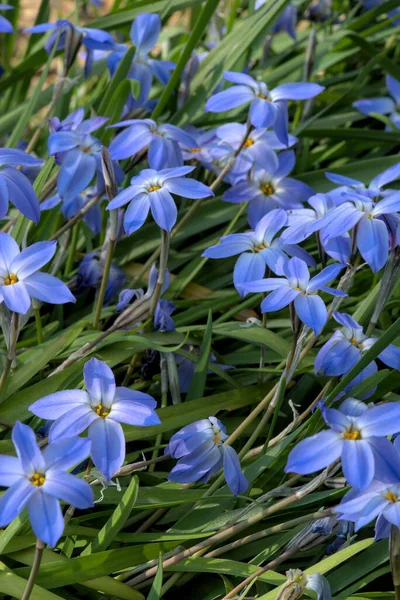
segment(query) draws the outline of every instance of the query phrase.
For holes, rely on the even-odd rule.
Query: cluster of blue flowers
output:
[[[295,167],[295,152],[291,149],[298,141],[289,131],[290,102],[316,99],[325,88],[314,82],[284,83],[273,88],[247,73],[227,71],[204,107],[207,113],[220,113],[236,109],[241,121],[204,130],[190,126],[185,129],[149,118],[130,118],[145,115],[155,105],[151,93],[154,77],[165,87],[175,64],[151,56],[161,30],[161,18],[154,14],[141,14],[133,21],[129,36],[136,50],[127,77],[140,83],[140,94],[129,96],[117,123],[108,124],[108,119],[100,115],[88,118],[80,108],[61,120],[55,116],[49,120],[48,151],[59,168],[54,189],[41,204],[32,185],[44,162],[20,150],[0,148],[0,219],[8,218],[9,203],[35,224],[44,212],[60,207],[66,221],[80,214],[94,237],[102,231],[102,201],[107,199],[106,214],[116,217],[117,240],[142,228],[149,214],[167,239],[178,219],[177,197],[198,201],[214,196],[213,187],[196,180],[201,169],[211,172],[224,187],[222,202],[247,204],[247,231],[231,233],[204,251],[203,256],[214,260],[237,256],[232,279],[239,296],[262,291],[261,313],[270,313],[289,308],[296,342],[301,324],[319,337],[330,316],[325,296],[334,296],[334,303],[348,296],[341,284],[329,287],[349,266],[355,268],[362,259],[375,274],[383,269],[400,240],[400,192],[387,186],[400,177],[400,162],[365,184],[332,172],[325,175],[336,187],[323,195],[290,175]],[[17,457],[0,456],[0,485],[9,488],[0,499],[0,527],[9,524],[27,505],[33,531],[43,542],[55,547],[65,528],[59,501],[84,509],[93,506],[93,492],[87,481],[68,472],[89,457],[107,483],[119,473],[127,455],[123,425],[145,427],[160,425],[153,396],[117,384],[111,367],[94,357],[83,364],[84,389],[59,390],[36,401],[28,408],[33,415],[48,422],[48,443],[41,452],[32,429],[18,421],[11,432]],[[387,536],[391,524],[400,527],[400,440],[387,437],[400,433],[400,405],[389,403],[372,405],[348,396],[336,409],[322,401],[318,406],[328,429],[302,440],[291,452],[285,471],[308,475],[340,461],[344,476],[352,487],[336,509],[339,519],[355,522],[357,529],[378,516],[376,538]],[[41,241],[21,249],[11,234],[0,231],[0,305],[14,316],[28,315],[34,303],[64,304],[77,301],[73,293],[100,286],[107,263],[102,252],[95,249],[82,258],[74,283],[67,285],[54,275],[41,270],[53,260],[57,249],[56,241]],[[221,420],[211,416],[186,425],[171,437],[164,453],[177,461],[169,475],[169,481],[185,484],[203,484],[223,469],[226,482],[234,496],[245,494],[249,485]],[[77,35],[86,52],[85,73],[89,76],[94,60],[105,57],[112,76],[128,50],[128,44],[116,42],[110,33],[61,20],[32,26],[26,33],[50,33],[44,45],[47,52],[66,49],[72,31]],[[342,326],[319,350],[315,362],[315,374],[343,378],[378,339],[369,337],[350,315],[332,310],[334,320]],[[126,276],[118,266],[111,265],[102,302],[109,305],[120,291],[116,312],[120,317],[143,300],[151,302],[157,291],[159,273],[153,265],[147,291],[124,288]],[[399,127],[400,83],[388,75],[387,85],[391,98],[360,100],[353,105],[364,114],[388,114],[394,126]],[[160,297],[170,285],[166,267],[151,319],[156,332],[174,332],[174,304]],[[176,354],[180,392],[188,391],[196,363]],[[105,173],[102,142],[93,132],[118,129],[108,148],[114,193],[110,194],[110,173]],[[296,8],[289,4],[274,28],[295,37]],[[379,361],[400,372],[400,348],[390,345],[377,356]],[[331,2],[321,0],[310,7],[307,18],[322,21],[330,17]],[[322,268],[318,268],[314,256],[299,245],[315,234]],[[378,362],[372,361],[346,389],[345,393],[378,370]],[[181,77],[185,94],[201,57],[197,56],[191,71],[187,69]],[[145,165],[124,185],[126,173],[143,161]],[[0,16],[0,31],[13,31],[8,21]]]

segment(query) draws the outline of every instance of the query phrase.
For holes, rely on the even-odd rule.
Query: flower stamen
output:
[[[268,196],[274,194],[274,190],[275,191],[273,187],[270,183],[265,183],[260,186],[260,189],[265,196]]]
[[[35,486],[40,487],[44,484],[45,480],[45,475],[37,472],[35,472],[31,478],[30,479],[30,480]]]
[[[109,415],[109,411],[106,409],[105,409],[100,403],[95,410],[96,414],[102,418],[104,418],[108,416]]]
[[[398,496],[389,490],[386,494],[385,497],[385,499],[391,502],[397,502],[398,498]]]
[[[9,274],[8,277],[4,278],[4,285],[12,285],[18,283],[18,277],[14,274]]]
[[[148,192],[152,192],[157,191],[162,188],[160,187],[162,186],[156,185],[152,185],[148,190]]]

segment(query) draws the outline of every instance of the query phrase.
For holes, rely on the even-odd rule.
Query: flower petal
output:
[[[86,388],[89,394],[92,403],[96,404],[100,404],[103,406],[110,407],[114,399],[116,387],[115,380],[112,370],[106,363],[95,358],[92,358],[84,364],[84,377]]]
[[[389,234],[386,226],[384,222],[378,219],[370,219],[365,217],[361,219],[357,232],[357,245],[361,254],[364,259],[370,266],[373,272],[379,271],[387,262],[389,249]]]
[[[338,459],[341,454],[343,443],[342,437],[337,433],[333,431],[323,431],[301,441],[291,452],[288,458],[288,462],[285,468],[285,472],[293,472],[301,474],[309,474],[324,468]]]
[[[156,191],[151,192],[148,197],[149,199],[152,215],[155,221],[160,228],[169,232],[176,223],[177,215],[177,207],[171,195],[166,187],[164,187]]]
[[[7,525],[16,518],[23,509],[31,497],[37,490],[26,477],[18,479],[0,498],[0,526],[3,527]]]
[[[265,273],[265,263],[263,257],[258,253],[252,253],[246,252],[240,255],[234,267],[233,279],[235,287],[238,289],[239,293],[243,294],[243,286],[241,289],[242,284],[255,281],[261,279]]]
[[[223,459],[224,476],[229,488],[234,496],[245,493],[249,486],[249,483],[242,472],[239,458],[236,452],[232,446],[221,445],[220,450],[222,451]]]
[[[124,216],[124,226],[126,234],[129,235],[139,229],[143,225],[147,218],[150,208],[149,194],[145,193],[141,193],[136,195],[132,200],[127,209]],[[110,208],[112,203],[107,207]]]
[[[20,281],[16,283],[11,285],[1,287],[1,293],[3,297],[4,301],[6,305],[11,311],[16,312],[20,314],[26,314],[31,306],[31,299],[24,281]]]
[[[19,247],[17,243],[11,236],[4,232],[0,232],[0,272],[2,271],[10,274],[10,266],[12,262],[15,258],[20,252]]]
[[[90,406],[90,398],[86,391],[80,390],[63,390],[46,396],[38,400],[29,406],[28,408],[32,413],[40,418],[54,420],[58,418],[70,410],[74,409],[81,404]]]
[[[372,408],[365,412],[358,420],[358,425],[361,429],[363,438],[373,436],[385,436],[399,432],[400,412],[400,404],[390,402]]]
[[[61,471],[68,470],[82,462],[90,455],[91,445],[89,438],[73,437],[67,437],[48,444],[43,451],[43,457],[45,461],[46,471],[54,470]]]
[[[24,477],[24,472],[19,459],[13,456],[1,455],[0,458],[0,486],[9,487],[16,483],[21,477]]]
[[[92,443],[91,453],[94,464],[105,477],[109,481],[112,477],[122,466],[125,456],[125,439],[121,425],[114,420],[106,418],[105,419],[99,418],[89,428],[89,437]]]
[[[299,294],[294,301],[294,306],[299,319],[308,326],[313,329],[315,335],[318,335],[326,323],[327,319],[327,309],[322,299],[317,295],[307,295]]]
[[[255,96],[254,91],[245,85],[235,85],[228,89],[213,95],[207,102],[205,108],[205,112],[223,112],[240,106],[251,101]]]
[[[31,275],[23,281],[31,297],[52,304],[62,304],[70,302],[75,303],[76,299],[65,284],[58,278],[46,273],[38,272]]]
[[[37,471],[39,472],[43,472],[45,467],[44,459],[37,444],[35,435],[32,429],[26,425],[18,421],[17,421],[12,431],[12,440],[23,469],[26,474],[30,475]]]
[[[85,509],[93,506],[94,495],[91,486],[85,481],[69,473],[66,473],[60,470],[58,471],[53,470],[47,473],[45,482],[42,488],[44,493],[54,497],[67,503],[78,509]]]
[[[343,472],[348,482],[353,486],[357,488],[364,488],[368,486],[373,479],[375,471],[375,464],[373,452],[368,442],[364,440],[344,440],[343,444],[342,459],[342,464]]]
[[[54,497],[39,490],[29,500],[28,505],[29,517],[33,531],[38,538],[51,547],[55,547],[64,530],[64,520],[59,501]]]
[[[68,437],[73,437],[80,434],[92,424],[96,420],[100,418],[89,405],[80,405],[64,414],[54,421],[49,432],[49,441],[52,443],[60,439]]]
[[[262,312],[278,311],[285,307],[292,302],[295,301],[301,292],[287,286],[281,286],[273,291],[261,302],[261,306]]]

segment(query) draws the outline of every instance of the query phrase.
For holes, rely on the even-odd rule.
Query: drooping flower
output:
[[[275,209],[264,216],[259,222],[254,231],[238,234],[231,234],[222,238],[220,243],[205,250],[203,256],[216,259],[240,255],[235,265],[233,276],[234,284],[240,294],[240,285],[264,278],[266,267],[279,276],[284,274],[283,267],[289,256],[296,256],[306,262],[310,266],[315,266],[315,261],[306,251],[298,246],[283,243],[278,233],[287,224],[287,213],[281,209]]]
[[[302,474],[312,473],[326,467],[341,458],[343,472],[348,482],[356,488],[366,488],[374,478],[387,483],[400,476],[400,460],[392,444],[387,440],[386,436],[395,433],[399,430],[400,406],[396,403],[387,403],[370,408],[366,407],[362,413],[350,415],[340,410],[329,408],[322,408],[322,415],[326,423],[331,429],[323,431],[303,440],[297,444],[290,454],[285,470]]]
[[[52,196],[40,204],[40,211],[48,211],[61,203],[61,212],[66,219],[69,219],[76,215],[86,204],[98,195],[98,187],[94,188],[88,188],[75,197],[73,197],[63,200],[59,194]],[[91,231],[95,234],[100,234],[102,223],[102,216],[100,202],[98,202],[88,210],[83,216],[83,220]]]
[[[109,148],[113,159],[123,159],[128,158],[141,151],[148,146],[148,159],[150,167],[158,171],[162,169],[183,166],[183,161],[182,152],[180,146],[182,144],[192,148],[196,146],[196,141],[187,133],[178,127],[167,124],[159,125],[154,121],[150,119],[131,119],[114,124],[110,127],[127,127],[123,131],[118,134],[112,141]]]
[[[160,421],[155,411],[156,402],[150,395],[124,387],[116,387],[113,371],[103,362],[93,358],[84,365],[84,379],[87,391],[79,390],[67,390],[53,393],[37,401],[30,406],[29,410],[41,418],[54,420],[49,432],[50,442],[77,435],[88,428],[88,436],[91,441],[91,454],[94,464],[108,480],[120,469],[125,458],[125,440],[121,423],[138,426],[158,425]]]
[[[184,166],[157,171],[153,169],[143,169],[139,175],[131,178],[131,185],[118,194],[109,204],[107,210],[115,209],[129,203],[124,218],[125,232],[129,235],[141,227],[144,223],[150,210],[154,219],[159,227],[170,232],[177,219],[177,208],[171,194],[193,199],[203,198],[214,195],[209,187],[193,179],[183,177],[195,168]]]
[[[281,234],[281,241],[290,244],[299,244],[312,234],[307,227],[310,224],[314,223],[337,206],[329,194],[316,194],[308,199],[307,202],[312,208],[308,208],[292,209],[288,210],[288,216],[287,229]],[[346,234],[333,238],[326,239],[323,229],[319,231],[319,237],[323,248],[327,255],[336,260],[344,264],[348,262],[351,254],[351,240],[350,235]]]
[[[23,314],[27,313],[31,305],[31,298],[52,304],[62,304],[76,301],[67,286],[59,279],[49,274],[39,271],[45,264],[49,262],[56,252],[56,242],[38,242],[20,251],[17,243],[8,233],[0,232],[0,302],[4,302],[7,307],[12,311]]]
[[[72,24],[69,20],[61,19],[53,23],[49,22],[36,25],[23,31],[25,33],[39,34],[52,31],[44,46],[46,51],[49,55],[58,39],[57,51],[65,48],[68,30],[74,30],[76,34],[82,36],[81,42],[85,47],[87,51],[85,70],[86,77],[90,73],[92,61],[92,55],[94,50],[112,50],[116,44],[111,34],[102,30],[89,27],[82,27]]]
[[[175,64],[171,62],[167,61],[153,59],[148,56],[150,52],[157,42],[161,31],[161,20],[159,14],[145,13],[137,16],[133,22],[130,31],[130,37],[136,51],[128,76],[131,79],[139,81],[140,85],[140,92],[137,98],[130,97],[129,108],[131,110],[144,107],[148,99],[154,76],[158,79],[163,86],[167,85],[170,76],[170,72],[175,68]],[[127,49],[124,50],[118,50],[110,54],[107,61],[108,67],[112,75]]]
[[[221,421],[214,417],[206,419],[202,419],[184,427],[172,436],[164,454],[169,454],[174,458],[178,459],[178,464],[170,471],[169,481],[181,483],[205,483],[223,467],[225,479],[230,489],[235,496],[244,493],[248,487],[248,482],[241,471],[240,462],[236,452],[231,446],[228,446],[222,443],[227,439],[226,430]]]
[[[350,315],[344,313],[334,312],[333,317],[336,321],[343,326],[343,330],[336,330],[329,340],[323,345],[318,354],[315,361],[315,373],[332,376],[336,376],[345,374],[352,369],[361,358],[364,353],[370,349],[377,340],[377,338],[371,338],[364,334],[362,326],[357,323]],[[378,356],[379,360],[388,366],[400,371],[400,348],[390,344]],[[373,360],[370,365],[373,370],[369,374],[377,371],[377,364]]]
[[[400,82],[390,75],[386,75],[386,86],[391,97],[372,98],[359,100],[353,103],[353,107],[360,111],[363,114],[369,116],[373,113],[388,115],[391,122],[398,128],[400,128],[400,116],[399,112],[400,106]]]
[[[320,229],[324,230],[323,236],[326,241],[341,236],[354,229],[355,243],[361,255],[370,266],[373,272],[379,271],[387,262],[391,244],[390,235],[390,223],[386,220],[394,217],[397,224],[397,213],[400,209],[400,192],[393,192],[378,202],[374,202],[368,199],[363,195],[354,192],[348,194],[344,193],[345,201],[316,221],[305,228],[308,234]]]
[[[9,201],[25,216],[36,223],[40,220],[40,214],[39,201],[35,192],[27,176],[16,167],[35,168],[39,168],[43,165],[43,161],[33,157],[18,149],[2,148],[0,150],[0,219],[4,218],[8,211]]]
[[[96,117],[77,124],[75,118],[70,129],[62,128],[51,133],[48,139],[48,146],[49,154],[54,155],[57,163],[61,165],[57,181],[58,192],[61,197],[69,200],[79,195],[91,182],[97,172],[100,177],[102,172],[101,163],[101,142],[90,134],[103,125],[109,119],[101,117]],[[125,177],[119,167],[115,164],[116,175],[119,181]]]
[[[236,203],[249,202],[248,213],[248,219],[250,226],[254,229],[263,216],[275,208],[291,209],[302,208],[303,204],[314,192],[309,186],[288,176],[295,164],[295,156],[292,150],[277,155],[273,154],[267,154],[258,163],[250,174],[248,181],[242,181],[233,186],[225,192],[222,199],[227,202]]]
[[[311,21],[316,22],[322,23],[326,21],[331,17],[332,11],[332,0],[313,0],[306,10],[305,17]]]
[[[105,259],[98,251],[86,254],[79,265],[76,278],[71,287],[77,295],[78,295],[88,288],[95,287],[99,284],[102,278],[105,264]],[[108,305],[111,301],[123,287],[126,281],[126,276],[123,270],[117,264],[112,263],[109,274],[103,304]]]
[[[3,33],[13,33],[13,27],[11,23],[4,16],[0,15],[0,32]],[[15,7],[10,5],[4,4],[0,4],[0,10],[11,10],[15,8]]]
[[[295,256],[283,264],[284,278],[268,278],[243,284],[242,288],[246,293],[253,292],[271,292],[261,303],[262,312],[278,311],[293,302],[297,315],[304,324],[313,329],[315,336],[319,334],[327,320],[327,310],[322,298],[315,292],[320,291],[336,296],[344,297],[348,295],[343,292],[326,286],[336,277],[345,265],[339,264],[331,264],[311,279],[306,263]]]
[[[294,40],[296,40],[297,11],[296,7],[293,3],[289,3],[274,24],[272,29],[272,33],[276,33],[285,32]],[[260,0],[257,1],[259,5],[260,5]],[[265,1],[266,0],[261,0],[264,4]],[[257,2],[256,3],[256,10],[257,8]]]
[[[90,454],[90,442],[86,439],[75,437],[69,437],[50,444],[42,451],[38,447],[33,429],[17,421],[12,431],[12,438],[18,457],[8,456],[0,456],[0,485],[10,488],[0,497],[0,526],[4,527],[16,518],[27,505],[33,531],[40,540],[52,547],[56,545],[64,530],[64,520],[60,505],[60,500],[80,509],[93,507],[93,491],[87,482],[67,472],[74,466],[82,462]]]
[[[224,72],[224,79],[234,84],[228,89],[213,95],[208,101],[205,108],[207,112],[223,112],[251,102],[249,117],[251,124],[257,128],[266,128],[273,127],[279,139],[286,145],[288,144],[288,109],[287,104],[289,100],[305,100],[316,96],[323,91],[324,87],[314,83],[287,83],[270,90],[264,82],[258,82],[249,75],[235,72]]]
[[[291,598],[296,599],[302,597],[305,590],[311,590],[315,593],[317,600],[331,600],[332,598],[330,586],[326,578],[319,573],[313,573],[308,575],[299,569],[290,569],[286,572],[287,582],[282,587],[275,600],[282,600]]]

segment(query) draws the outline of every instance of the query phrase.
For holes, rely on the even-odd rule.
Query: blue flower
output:
[[[13,33],[13,27],[11,23],[4,17],[0,14],[0,32],[5,33]],[[0,4],[0,10],[8,10],[13,9],[16,7],[10,5],[4,4]]]
[[[352,415],[346,414],[340,410],[329,408],[322,408],[322,415],[326,423],[331,429],[323,431],[301,441],[290,453],[285,471],[303,474],[312,473],[326,467],[341,458],[343,472],[348,482],[356,488],[365,488],[371,483],[374,477],[386,483],[400,478],[400,460],[392,444],[387,440],[386,436],[395,433],[399,430],[400,406],[396,403],[388,403],[370,408],[366,406],[361,414]]]
[[[314,0],[309,6],[304,16],[311,21],[320,22],[322,23],[326,21],[331,17],[332,11],[332,0]]]
[[[171,437],[169,444],[165,450],[165,454],[169,454],[174,458],[178,459],[177,465],[172,469],[168,479],[173,482],[184,483],[205,483],[223,467],[225,479],[232,493],[236,496],[245,492],[248,487],[248,482],[241,471],[239,458],[233,447],[222,444],[228,437],[224,426],[216,417],[210,417],[206,419],[202,419],[184,427]]]
[[[87,133],[91,133],[108,121],[108,118],[99,116],[84,120],[84,109],[82,108],[72,112],[62,121],[57,117],[49,118],[49,129],[50,133],[54,133],[58,131],[77,131],[82,134]]]
[[[144,107],[148,99],[154,76],[158,79],[163,86],[167,85],[170,75],[170,71],[175,68],[175,64],[167,61],[152,59],[147,56],[157,42],[161,29],[161,20],[158,14],[144,13],[136,17],[132,24],[130,32],[130,37],[136,51],[128,76],[129,78],[139,81],[140,85],[140,93],[138,98],[131,98],[129,104],[130,110]],[[115,52],[108,57],[107,64],[112,75],[127,49]]]
[[[77,435],[88,428],[88,436],[91,441],[91,454],[94,464],[109,481],[121,467],[125,458],[125,440],[121,423],[138,426],[148,426],[160,424],[159,418],[155,412],[156,401],[148,394],[123,387],[116,387],[113,372],[104,362],[92,358],[84,365],[84,380],[87,391],[79,390],[67,390],[53,393],[37,401],[30,406],[29,410],[41,418],[54,420],[49,432],[49,441],[53,442],[69,436]]]
[[[287,229],[282,233],[281,238],[282,242],[290,244],[299,244],[312,234],[307,227],[307,226],[317,221],[337,206],[329,194],[317,194],[309,198],[307,202],[312,208],[292,209],[288,210],[288,216]],[[326,237],[324,233],[325,229],[319,231],[319,237],[323,248],[327,255],[343,264],[349,261],[351,254],[351,238],[347,233],[335,238]]]
[[[94,287],[99,283],[103,275],[104,265],[104,261],[99,252],[92,252],[85,255],[78,268],[76,283],[77,288],[76,293],[81,292],[87,288]],[[125,283],[126,279],[124,271],[116,265],[112,263],[110,270],[105,293],[103,306],[107,306],[110,302],[121,289]]]
[[[0,220],[7,214],[9,203],[10,201],[25,216],[36,223],[40,220],[40,212],[39,201],[35,192],[27,176],[16,167],[22,167],[27,169],[34,168],[39,168],[43,165],[43,161],[30,156],[23,151],[15,149],[1,148],[0,153]]]
[[[248,220],[253,229],[263,216],[275,208],[291,209],[302,208],[302,203],[313,195],[313,190],[307,185],[288,176],[295,164],[295,156],[293,151],[286,151],[277,156],[273,153],[265,154],[255,167],[250,174],[248,181],[242,181],[233,186],[225,192],[222,199],[228,202],[236,203],[249,202],[248,213]]]
[[[288,144],[288,115],[287,100],[304,100],[314,97],[323,91],[324,87],[314,83],[287,83],[270,90],[264,82],[258,82],[249,75],[235,72],[224,72],[224,78],[235,85],[228,89],[214,95],[207,101],[205,109],[209,112],[223,112],[240,106],[244,104],[251,103],[249,116],[251,124],[256,128],[273,127],[280,141],[286,145]]]
[[[334,264],[327,267],[311,279],[306,263],[300,259],[295,257],[288,260],[283,266],[284,278],[268,278],[243,284],[242,289],[246,292],[271,292],[261,303],[262,312],[278,311],[293,302],[295,310],[300,320],[314,331],[315,335],[319,334],[327,320],[327,310],[323,301],[316,293],[319,290],[335,296],[348,296],[344,292],[325,286],[335,278],[345,266],[341,264]]]
[[[95,197],[98,196],[97,188],[88,188],[75,197],[68,198],[63,200],[59,194],[52,196],[40,204],[40,210],[43,211],[49,210],[62,203],[61,212],[66,219],[69,219],[76,215],[85,205]],[[84,215],[83,219],[87,226],[95,234],[100,234],[102,223],[102,215],[100,202],[98,202],[88,210]]]
[[[297,256],[303,260],[310,266],[315,266],[315,261],[306,251],[295,245],[284,244],[277,234],[287,224],[287,213],[281,209],[275,209],[264,216],[256,226],[255,231],[239,234],[232,234],[222,238],[220,244],[208,248],[202,255],[211,258],[225,258],[231,256],[240,255],[235,265],[233,276],[234,284],[240,294],[240,285],[264,278],[266,266],[274,273],[278,275],[284,275],[283,265],[288,260],[288,256]]]
[[[216,141],[216,132],[213,130],[209,130],[205,131],[201,129],[197,129],[192,126],[188,126],[186,130],[189,135],[196,142],[194,146],[186,146],[183,143],[181,148],[184,161],[194,160],[200,163],[204,168],[209,168],[213,160],[210,154],[210,145]]]
[[[398,128],[400,128],[400,116],[399,112],[400,106],[400,82],[390,75],[386,75],[386,86],[391,97],[372,98],[359,100],[353,103],[353,107],[360,111],[363,114],[368,116],[372,113],[376,113],[385,115],[389,115],[390,121]]]
[[[183,176],[192,171],[195,167],[178,167],[158,171],[151,169],[145,169],[137,176],[131,178],[131,185],[118,194],[108,205],[108,210],[115,209],[130,203],[125,213],[124,222],[125,232],[129,235],[141,227],[144,223],[151,208],[152,215],[158,226],[167,231],[171,231],[177,219],[177,208],[171,194],[193,199],[203,198],[214,195],[209,187],[192,179],[187,179]]]
[[[156,122],[150,119],[135,119],[119,122],[109,127],[128,127],[116,136],[111,143],[109,149],[113,159],[124,159],[130,157],[139,152],[148,146],[148,159],[150,167],[156,170],[181,166],[183,165],[183,158],[180,143],[192,148],[196,146],[196,141],[187,133],[181,129],[175,126],[166,124],[158,126]]]
[[[0,232],[0,302],[4,302],[10,310],[22,314],[26,314],[31,305],[31,298],[54,304],[61,304],[69,302],[75,302],[75,299],[64,282],[51,275],[38,270],[53,258],[56,250],[56,242],[38,242],[26,248],[20,252],[17,242],[8,234]]]
[[[57,181],[58,192],[63,199],[70,199],[76,197],[89,185],[97,171],[101,174],[101,143],[90,134],[108,120],[102,117],[97,117],[83,122],[77,125],[74,118],[71,130],[58,130],[50,134],[48,141],[49,154],[56,156],[57,163],[61,165]]]
[[[377,203],[356,192],[348,194],[344,193],[345,201],[330,211],[318,220],[306,227],[307,234],[324,228],[323,236],[326,241],[341,236],[354,228],[355,243],[361,255],[370,266],[373,272],[377,272],[386,264],[391,244],[389,224],[386,220],[394,217],[397,223],[397,213],[400,209],[400,192],[393,192]]]
[[[343,326],[343,331],[337,329],[329,340],[322,346],[315,360],[315,373],[332,376],[336,376],[345,374],[352,369],[366,351],[368,351],[377,340],[377,338],[370,338],[364,334],[363,329],[350,315],[344,313],[334,312],[333,316],[336,321]],[[391,344],[377,357],[386,365],[400,371],[400,349]],[[377,371],[376,361],[372,361],[369,366],[372,371],[370,374]]]
[[[90,73],[92,61],[92,55],[94,50],[112,50],[117,45],[110,33],[94,28],[81,27],[73,24],[67,20],[62,19],[52,23],[43,23],[24,30],[23,33],[44,33],[51,30],[51,33],[44,45],[46,52],[50,54],[59,37],[57,50],[61,50],[65,48],[66,38],[66,34],[68,30],[74,30],[77,34],[82,36],[82,44],[87,48],[87,54],[85,68],[85,73],[87,77]]]
[[[4,527],[16,518],[27,505],[33,531],[40,540],[52,547],[56,545],[64,530],[64,520],[60,505],[60,500],[80,509],[85,509],[93,506],[93,491],[87,482],[67,472],[71,468],[85,459],[90,454],[90,442],[86,439],[71,437],[50,444],[41,452],[37,444],[34,432],[31,428],[17,421],[12,431],[12,438],[18,457],[0,456],[0,485],[10,488],[0,497],[0,526]]]
[[[268,131],[264,128],[252,130],[247,139],[240,153],[240,157],[243,158],[249,162],[249,168],[256,163],[262,164],[266,154],[271,155],[272,150],[284,150],[287,146],[281,142],[273,131]],[[236,151],[242,142],[246,132],[246,125],[238,123],[231,123],[220,126],[216,130],[216,135],[220,140],[230,146]],[[288,147],[292,146],[298,141],[296,137],[289,135],[289,140]],[[275,160],[272,155],[269,160]]]

